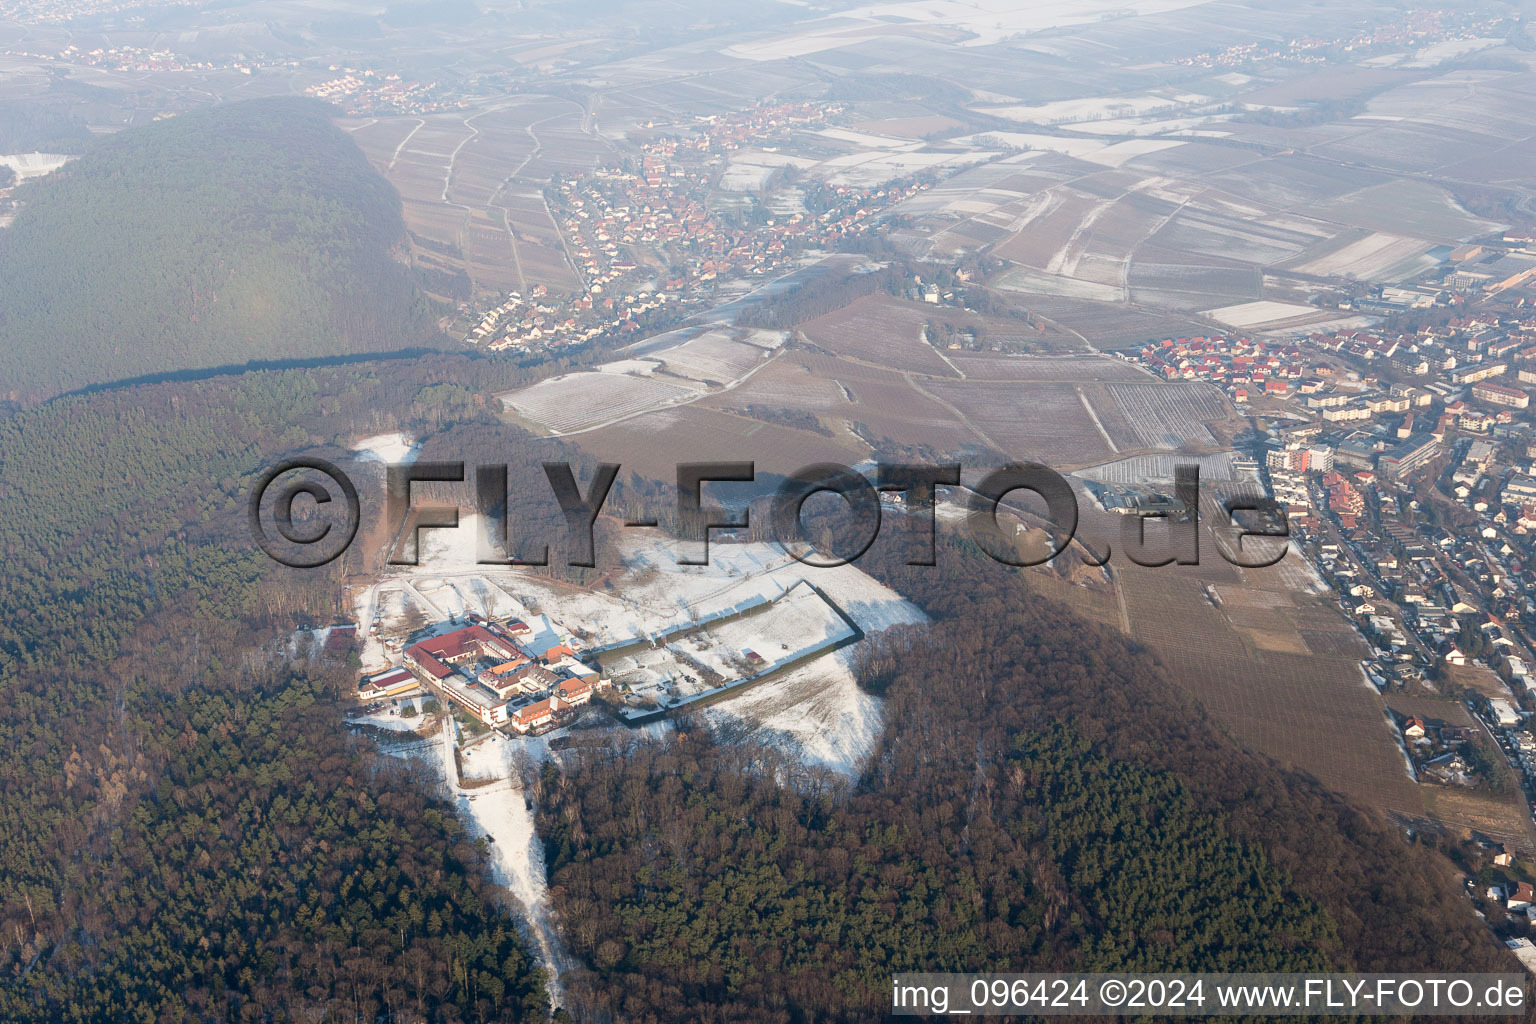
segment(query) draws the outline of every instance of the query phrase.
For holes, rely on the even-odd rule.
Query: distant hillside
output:
[[[25,402],[92,384],[169,372],[251,362],[392,350],[419,344],[429,331],[427,312],[406,268],[391,251],[405,237],[398,197],[318,103],[286,99],[255,101],[191,113],[124,133],[93,147],[84,157],[22,191],[25,205],[12,227],[0,231],[0,397]]]

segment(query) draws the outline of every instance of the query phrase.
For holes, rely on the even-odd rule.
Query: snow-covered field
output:
[[[852,143],[866,149],[878,149],[911,151],[921,148],[922,143],[911,140],[867,133],[839,127],[833,127],[817,131],[815,135],[834,140]]]
[[[775,747],[797,757],[806,764],[828,768],[846,776],[856,776],[871,753],[882,732],[884,722],[881,701],[859,689],[852,670],[855,647],[829,654],[747,689],[742,694],[700,712],[704,720],[725,733]]]
[[[1411,68],[1430,68],[1481,50],[1501,45],[1507,41],[1499,38],[1471,38],[1448,40],[1432,44],[1421,49],[1403,66]]]
[[[1389,272],[1401,264],[1411,263],[1431,248],[1430,243],[1420,239],[1381,232],[1375,232],[1367,236],[1342,246],[1295,268],[1298,272],[1319,276],[1348,276],[1364,280],[1398,280],[1404,275]]]
[[[627,358],[543,380],[522,389],[497,395],[504,406],[556,435],[574,434],[642,413],[691,402],[703,396],[736,386],[765,364],[755,333],[714,331],[695,337],[688,331],[676,331],[659,338],[675,337],[674,343],[647,347]],[[663,365],[673,375],[663,379],[655,374]]]
[[[1027,267],[1017,266],[1005,272],[995,283],[1004,290],[1087,299],[1105,302],[1119,302],[1125,298],[1123,289],[1117,286],[1076,278],[1050,274]]]
[[[636,413],[692,400],[699,396],[701,389],[652,377],[587,370],[545,379],[515,393],[500,397],[507,407],[556,434],[572,433]]]
[[[721,177],[718,187],[727,191],[754,192],[764,187],[776,168],[733,160]]]
[[[1172,112],[1191,106],[1210,102],[1210,97],[1189,93],[1177,93],[1165,96],[1153,93],[1130,95],[1093,97],[1056,101],[1038,105],[1019,105],[977,108],[982,112],[1011,120],[1042,125],[1051,125],[1098,121],[1112,118],[1123,119]]]
[[[45,176],[62,167],[76,157],[68,155],[32,152],[16,154],[0,154],[0,166],[11,168],[19,180]]]
[[[1030,151],[1048,151],[1109,167],[1117,168],[1138,157],[1183,145],[1182,141],[1174,139],[1137,138],[1118,141],[1107,141],[1095,138],[1060,137],[1036,133],[1004,131],[989,131],[956,139],[953,141],[988,146],[1003,146]]]
[[[1260,300],[1208,310],[1203,314],[1223,323],[1240,328],[1254,328],[1317,313],[1317,309],[1311,306],[1267,300]]]
[[[928,151],[894,151],[883,150],[861,152],[833,157],[818,165],[814,173],[824,177],[830,184],[864,187],[875,187],[919,171],[962,167],[970,164],[985,162],[999,156],[998,152],[976,151],[954,152]]]
[[[992,45],[1014,37],[1060,27],[1084,24],[1112,17],[1139,16],[1179,10],[1199,5],[1209,0],[1047,0],[1025,4],[1012,0],[898,0],[839,12],[836,17],[809,21],[788,34],[731,45],[720,52],[728,56],[749,61],[769,61],[795,58],[861,42],[876,41],[907,30],[956,29],[969,35],[958,46]]]
[[[1202,483],[1231,481],[1237,478],[1231,462],[1232,452],[1219,452],[1210,454],[1164,454],[1142,455],[1110,462],[1076,471],[1073,476],[1110,484],[1163,483],[1172,482],[1179,466],[1198,465]]]

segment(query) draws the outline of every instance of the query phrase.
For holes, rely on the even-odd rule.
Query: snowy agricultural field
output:
[[[1074,125],[1073,130],[1084,134],[1105,135],[1156,136],[1168,134],[1196,134],[1196,130],[1210,124],[1233,120],[1238,115],[1230,113],[1218,113],[1184,117],[1141,119],[1134,118],[1101,120]],[[1212,130],[1209,134],[1215,137],[1223,137],[1231,133]]]
[[[814,166],[818,161],[812,158],[793,155],[788,153],[758,149],[742,149],[732,153],[729,158],[732,163],[741,163],[764,167],[774,168],[789,166],[804,169]]]
[[[1139,442],[1146,448],[1181,448],[1189,445],[1208,446],[1216,442],[1204,423],[1224,419],[1231,411],[1225,397],[1215,386],[1201,382],[1171,382],[1142,384],[1108,384],[1108,390]]]
[[[1074,138],[1024,132],[1000,131],[989,131],[955,139],[957,143],[1016,148],[1027,152],[1038,151],[1052,152],[1108,167],[1117,168],[1138,157],[1185,145],[1182,141],[1175,139],[1135,138],[1118,141],[1107,141],[1096,138]]]
[[[557,436],[578,433],[647,412],[689,403],[707,394],[736,386],[768,362],[761,349],[782,345],[783,332],[714,330],[695,336],[693,331],[673,331],[626,348],[629,357],[568,374],[548,378],[522,389],[496,396],[508,409]],[[658,377],[655,371],[664,367],[670,376]]]
[[[1188,107],[1212,102],[1210,97],[1191,93],[1177,93],[1166,96],[1153,93],[1128,95],[1093,97],[1056,101],[1038,105],[1018,105],[976,108],[981,112],[1019,122],[1042,125],[1055,125],[1139,117],[1178,111]]]
[[[821,137],[854,144],[866,149],[912,151],[922,148],[922,142],[871,134],[843,128],[834,127],[820,130],[813,134]]]
[[[704,382],[728,382],[741,379],[768,354],[761,348],[733,339],[724,331],[710,331],[680,345],[656,354],[668,372]]]
[[[1312,306],[1268,300],[1258,300],[1204,311],[1204,315],[1230,326],[1241,328],[1255,328],[1318,313],[1317,309]]]
[[[1375,232],[1293,268],[1300,273],[1326,277],[1345,276],[1363,280],[1394,282],[1435,265],[1435,261],[1427,258],[1427,265],[1421,265],[1419,258],[1424,256],[1433,245],[1424,240],[1381,232]],[[1402,271],[1395,274],[1394,267]]]
[[[1052,295],[1106,302],[1121,302],[1125,297],[1123,289],[1117,286],[1074,278],[1050,274],[1022,266],[1016,266],[1004,272],[995,282],[996,286],[1007,291]]]
[[[1173,483],[1178,467],[1198,465],[1201,483],[1228,482],[1238,479],[1232,464],[1233,451],[1207,454],[1155,454],[1135,456],[1075,471],[1072,476],[1108,484]]]
[[[1417,51],[1404,66],[1410,68],[1432,68],[1451,60],[1485,49],[1503,45],[1508,40],[1497,38],[1481,38],[1472,38],[1448,40],[1432,44]]]
[[[956,168],[976,163],[983,163],[1001,155],[997,152],[969,150],[964,152],[914,151],[888,151],[862,152],[833,157],[819,164],[813,172],[831,184],[864,187],[875,187],[918,172],[943,168]]]
[[[937,28],[954,29],[969,35],[958,46],[986,46],[1019,36],[1057,28],[1091,23],[1110,17],[1142,16],[1181,10],[1202,4],[1209,0],[1050,0],[1022,5],[1015,0],[898,0],[839,12],[836,17],[810,22],[788,34],[733,45],[719,51],[727,56],[755,62],[790,59],[901,34],[909,27],[920,32]]]
[[[548,378],[512,394],[500,397],[508,408],[560,436],[642,412],[698,398],[698,389],[648,376],[585,371]]]

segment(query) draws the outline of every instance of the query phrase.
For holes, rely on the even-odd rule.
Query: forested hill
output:
[[[23,404],[83,386],[161,373],[253,362],[392,350],[419,345],[431,332],[427,310],[395,248],[405,235],[398,197],[349,138],[329,121],[330,108],[305,99],[256,100],[187,114],[115,135],[60,171],[23,189],[24,207],[11,227],[0,231],[0,397]]]
[[[0,1022],[411,1021],[454,1024],[547,1020],[542,979],[519,936],[509,897],[487,877],[487,847],[469,835],[420,763],[387,756],[345,726],[357,675],[346,662],[276,657],[297,621],[324,622],[341,613],[336,574],[279,569],[251,546],[243,510],[252,478],[281,456],[301,451],[343,460],[336,442],[384,425],[424,436],[453,411],[483,431],[496,423],[488,404],[437,383],[449,377],[488,391],[518,383],[489,361],[447,356],[379,364],[224,375],[211,380],[143,385],[57,400],[0,420],[0,681],[0,844]],[[521,475],[562,451],[503,431],[496,450]],[[443,443],[472,454],[477,448],[453,437]]]

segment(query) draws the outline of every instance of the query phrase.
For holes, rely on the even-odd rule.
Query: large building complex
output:
[[[539,731],[560,721],[568,711],[590,701],[592,692],[604,684],[598,673],[575,657],[574,642],[550,629],[533,630],[519,619],[499,623],[473,614],[469,625],[413,643],[404,651],[404,668],[380,675],[392,678],[403,672],[414,686],[418,679],[492,728],[507,726],[521,733]]]

